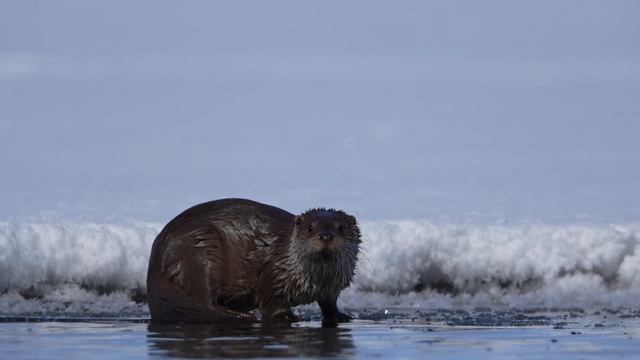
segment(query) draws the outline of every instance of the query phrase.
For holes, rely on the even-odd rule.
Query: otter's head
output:
[[[296,217],[291,244],[292,249],[306,269],[316,274],[322,268],[322,273],[328,274],[333,272],[337,275],[346,276],[349,282],[354,272],[361,241],[360,231],[355,218],[342,211],[331,209],[317,208],[308,211]]]

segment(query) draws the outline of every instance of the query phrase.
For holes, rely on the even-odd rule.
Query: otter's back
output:
[[[199,204],[186,210],[171,220],[157,236],[152,247],[147,277],[147,290],[152,318],[158,318],[158,297],[160,292],[172,292],[171,296],[181,294],[189,301],[212,303],[223,301],[227,298],[242,296],[250,291],[253,274],[251,264],[247,264],[250,253],[264,247],[269,247],[276,241],[285,241],[290,235],[294,221],[294,215],[279,208],[245,199],[222,199]]]

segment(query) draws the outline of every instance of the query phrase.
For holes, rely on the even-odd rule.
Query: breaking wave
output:
[[[464,308],[475,307],[528,309],[533,308],[556,309],[628,308],[637,307],[640,296],[640,228],[637,224],[617,225],[587,224],[560,225],[550,224],[513,224],[491,225],[456,223],[444,224],[418,220],[362,222],[363,252],[353,284],[340,298],[342,305],[352,309],[397,307],[414,308]],[[151,244],[163,225],[150,223],[108,224],[84,223],[24,223],[0,222],[0,316],[147,316],[148,311],[144,302],[146,270]]]

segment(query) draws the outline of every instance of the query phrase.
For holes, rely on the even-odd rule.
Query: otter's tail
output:
[[[249,322],[256,322],[257,318],[253,314],[249,313],[234,311],[218,305],[212,304],[204,304],[193,301],[177,287],[169,287],[161,285],[154,292],[149,291],[148,301],[152,322],[166,322],[173,323],[177,322],[188,323],[226,323]]]

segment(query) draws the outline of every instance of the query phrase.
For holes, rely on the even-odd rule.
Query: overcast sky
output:
[[[454,218],[625,221],[638,220],[640,212],[640,2],[632,1],[101,1],[3,1],[0,15],[0,220],[48,217],[165,221],[192,204],[221,197],[248,197],[298,212],[312,206],[337,206],[367,219],[394,218]]]

